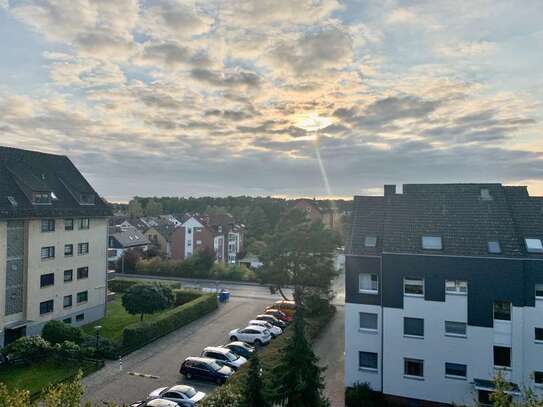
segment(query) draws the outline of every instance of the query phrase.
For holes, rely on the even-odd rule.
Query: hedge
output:
[[[174,290],[175,302],[175,306],[179,306],[192,301],[202,296],[202,292],[201,291],[193,290],[186,290],[182,289],[184,290]]]
[[[122,293],[126,292],[129,288],[137,284],[146,284],[151,282],[140,281],[134,280],[116,279],[108,281],[108,289],[113,292]],[[172,289],[177,289],[181,288],[181,283],[173,283],[167,285]]]
[[[146,321],[128,326],[123,330],[123,335],[122,346],[124,351],[131,350],[142,346],[188,324],[218,308],[218,302],[215,294],[205,294],[192,301],[165,312],[160,318],[147,322]]]

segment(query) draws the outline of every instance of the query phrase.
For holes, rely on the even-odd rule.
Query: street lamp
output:
[[[98,325],[94,326],[94,327],[96,334],[96,345],[95,347],[97,351],[98,349],[99,343],[100,331],[102,328],[102,326]]]

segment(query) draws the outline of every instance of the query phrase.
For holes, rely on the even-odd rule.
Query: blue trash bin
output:
[[[226,302],[229,300],[230,294],[229,292],[225,290],[221,290],[219,294],[219,301],[222,303]]]

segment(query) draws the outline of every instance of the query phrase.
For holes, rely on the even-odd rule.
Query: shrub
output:
[[[193,321],[214,310],[218,307],[216,296],[215,294],[206,294],[190,302],[175,308],[166,312],[155,320],[151,321],[134,324],[127,327],[123,330],[123,339],[122,343],[125,350],[136,348],[144,345],[181,327]]]
[[[54,356],[60,360],[71,359],[79,359],[82,355],[81,351],[81,347],[77,344],[73,342],[69,341],[65,341],[57,344],[53,347]]]
[[[128,313],[133,315],[140,314],[141,316],[142,321],[144,314],[149,314],[166,309],[172,306],[174,300],[172,290],[165,285],[157,284],[138,284],[129,288],[123,296],[122,299],[122,304]]]
[[[40,336],[28,336],[17,339],[6,348],[6,354],[13,354],[21,358],[28,363],[44,360],[51,354],[51,345]]]
[[[42,338],[52,344],[58,344],[63,342],[68,341],[75,343],[80,343],[82,336],[82,331],[78,328],[57,320],[53,320],[46,323],[42,331]]]
[[[111,359],[117,359],[119,352],[119,346],[115,342],[108,339],[100,335],[97,340],[96,336],[86,335],[83,339],[81,345],[82,351],[85,356],[89,357]]]
[[[309,294],[305,299],[305,304],[308,316],[313,316],[320,315],[329,311],[330,305],[328,298],[323,298],[317,294]]]
[[[383,401],[379,394],[372,391],[370,387],[367,383],[355,383],[354,386],[346,388],[345,399],[345,403],[346,407],[356,407],[360,406],[371,407],[376,407],[383,406]]]
[[[192,301],[199,297],[203,295],[202,292],[194,290],[176,290],[174,291],[175,299],[175,306],[179,306]]]
[[[217,263],[213,266],[211,274],[213,278],[217,280],[238,281],[256,281],[256,275],[254,271],[244,266],[235,265],[227,266],[221,263]]]
[[[108,289],[113,292],[122,293],[126,291],[131,287],[139,283],[138,281],[134,281],[121,279],[113,279],[108,282]]]

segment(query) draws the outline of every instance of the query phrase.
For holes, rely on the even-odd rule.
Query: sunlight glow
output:
[[[305,114],[299,116],[295,119],[294,126],[309,132],[314,131],[318,131],[327,127],[335,121],[331,117],[320,116],[318,113],[313,112]]]

